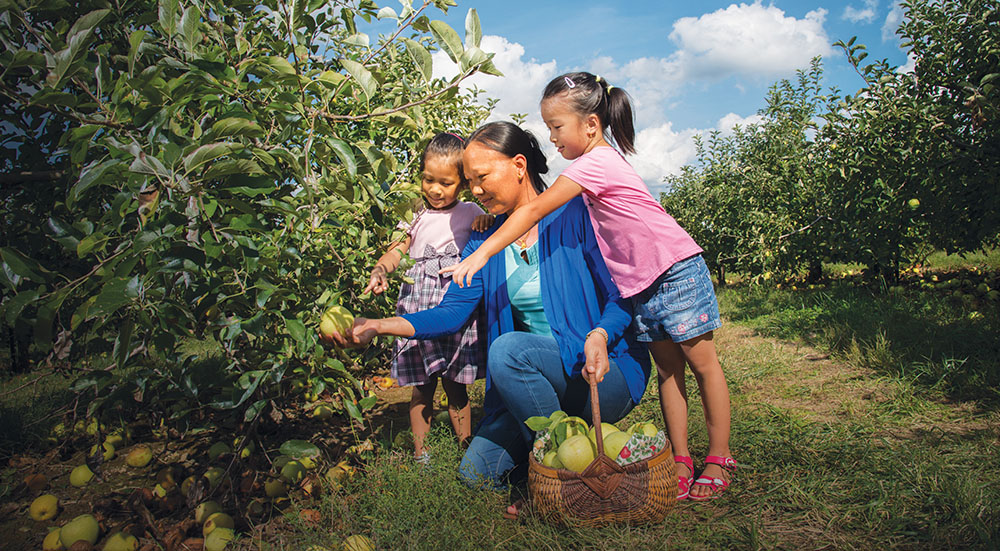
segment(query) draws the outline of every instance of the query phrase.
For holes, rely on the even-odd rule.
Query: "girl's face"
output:
[[[511,212],[525,201],[526,187],[530,188],[526,170],[527,163],[524,155],[518,155],[512,158],[479,142],[471,142],[466,147],[463,154],[463,167],[472,192],[490,214],[498,215]]]
[[[421,190],[428,204],[433,208],[440,209],[448,206],[455,202],[462,187],[462,183],[455,157],[444,155],[430,155],[425,158],[421,184]]]
[[[541,103],[541,111],[542,117],[550,133],[550,140],[565,159],[572,160],[591,150],[603,137],[598,117],[594,115],[582,116],[571,108],[564,93],[544,99]]]

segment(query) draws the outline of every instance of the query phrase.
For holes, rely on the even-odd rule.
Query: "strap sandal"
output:
[[[693,462],[690,456],[674,456],[675,463],[678,463],[686,466],[688,470],[688,476],[684,476],[678,475],[678,490],[677,499],[678,501],[688,499],[692,483],[694,479],[693,475],[694,471],[693,466]]]
[[[718,498],[728,489],[730,482],[734,480],[732,472],[736,467],[737,463],[732,457],[714,456],[707,456],[705,462],[707,464],[714,464],[720,466],[726,473],[730,474],[729,480],[715,477],[708,477],[702,476],[695,480],[692,489],[701,486],[708,486],[712,491],[700,496],[693,493],[689,494],[689,499],[696,501],[705,501]]]

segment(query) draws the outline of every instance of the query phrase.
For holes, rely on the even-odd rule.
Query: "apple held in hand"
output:
[[[322,316],[319,328],[320,332],[324,337],[329,338],[335,333],[344,334],[354,326],[354,316],[345,308],[341,306],[333,306],[326,311]]]

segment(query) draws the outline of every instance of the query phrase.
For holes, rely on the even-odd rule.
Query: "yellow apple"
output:
[[[57,497],[51,494],[45,494],[35,499],[31,504],[29,508],[29,514],[31,518],[37,521],[43,521],[52,519],[57,515],[59,508],[59,502]]]

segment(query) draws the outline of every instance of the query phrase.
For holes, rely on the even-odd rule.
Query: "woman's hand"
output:
[[[329,335],[320,334],[320,340],[325,343],[334,345],[343,348],[356,348],[368,345],[379,333],[378,320],[374,320],[363,318],[355,318],[353,328],[346,334],[335,332]]]
[[[443,268],[438,272],[441,274],[451,273],[452,281],[460,287],[471,284],[473,277],[479,270],[483,268],[488,260],[488,257],[484,258],[479,253],[479,248],[477,250],[457,264]]]
[[[363,294],[370,291],[375,294],[380,294],[388,289],[388,281],[386,275],[386,270],[380,266],[376,265],[372,270],[369,283],[362,293]]]
[[[472,231],[483,232],[487,230],[492,226],[495,219],[495,216],[491,214],[483,214],[476,216],[471,226]]]
[[[582,371],[583,378],[589,382],[593,380],[600,383],[609,371],[610,367],[607,350],[607,340],[603,333],[598,331],[595,331],[590,333],[585,342],[584,347],[586,362]]]

